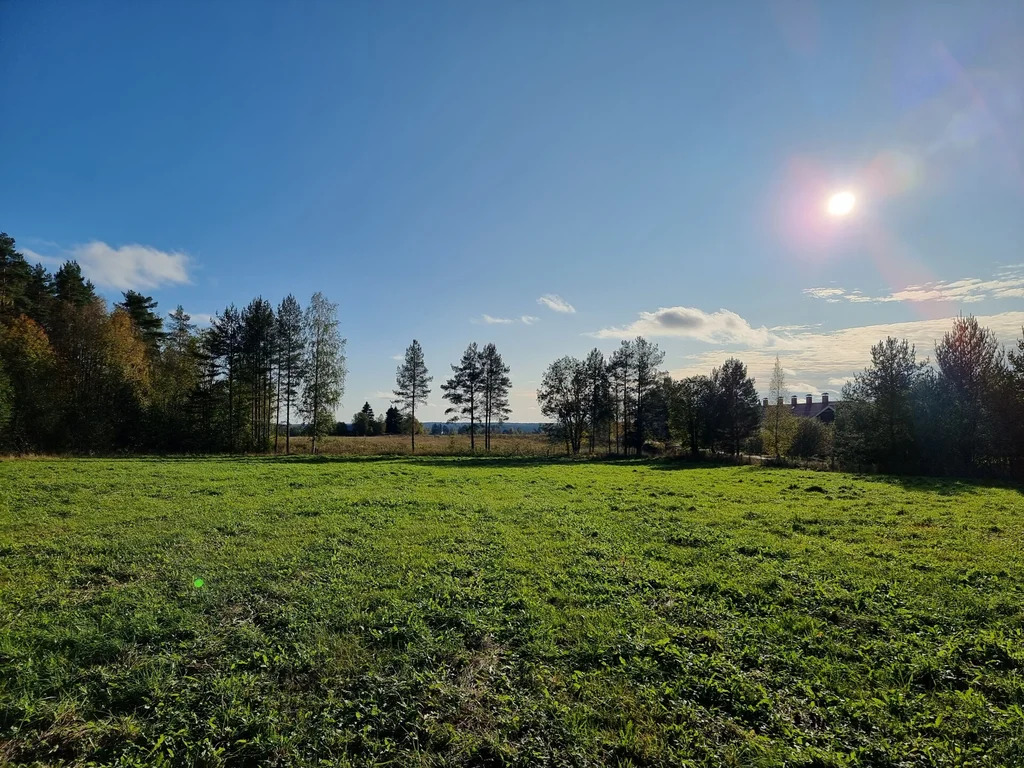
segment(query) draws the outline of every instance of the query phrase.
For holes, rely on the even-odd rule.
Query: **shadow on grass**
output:
[[[647,461],[652,469],[668,471],[702,468],[729,467],[740,467],[745,466],[758,471],[772,472],[782,470],[812,472],[826,478],[830,475],[851,476],[858,480],[875,483],[901,486],[904,490],[928,492],[943,496],[953,496],[976,493],[981,489],[1013,490],[1024,495],[1024,485],[1007,479],[956,477],[935,477],[919,475],[874,474],[845,470],[834,470],[824,467],[788,467],[769,464],[753,464],[748,462],[732,460],[727,457],[703,457],[699,459],[687,458],[669,458]]]
[[[976,493],[982,489],[995,489],[1016,491],[1024,496],[1024,486],[1013,481],[987,478],[941,477],[887,475],[857,475],[857,478],[869,482],[897,485],[908,491],[924,491],[943,496],[953,496]]]

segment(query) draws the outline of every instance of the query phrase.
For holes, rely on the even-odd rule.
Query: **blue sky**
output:
[[[762,389],[776,353],[789,371],[792,393],[833,391],[866,361],[870,344],[890,332],[913,339],[925,355],[957,311],[979,314],[1008,343],[1024,320],[1024,3],[700,3],[67,3],[0,3],[0,160],[0,223],[25,253],[52,262],[74,256],[110,300],[130,286],[201,317],[261,295],[276,303],[290,291],[303,302],[318,289],[338,303],[350,368],[342,418],[368,400],[380,411],[393,384],[395,360],[414,336],[422,342],[437,385],[469,341],[494,341],[512,366],[514,419],[538,420],[533,393],[546,363],[563,354],[613,349],[624,336],[641,332],[662,345],[670,372],[705,372],[733,353],[747,362]],[[845,218],[825,212],[830,194],[849,189],[858,202]],[[443,404],[436,390],[425,418],[440,417]]]

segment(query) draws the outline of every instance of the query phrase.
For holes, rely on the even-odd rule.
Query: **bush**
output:
[[[810,418],[800,419],[788,453],[790,457],[809,458],[820,456],[826,456],[830,454],[832,441],[831,428],[816,419]]]

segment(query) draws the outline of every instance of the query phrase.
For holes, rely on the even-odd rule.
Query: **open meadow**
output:
[[[506,458],[273,458],[16,460],[0,462],[0,764],[134,765],[997,766],[1024,766],[1024,496],[1018,489],[955,482],[661,462],[580,462]]]
[[[371,456],[412,455],[409,435],[378,435],[365,437],[351,436],[328,436],[318,441],[317,453],[329,456]],[[554,442],[544,435],[534,433],[529,434],[492,435],[491,455],[503,456],[559,457],[566,454],[564,446],[558,442]],[[416,437],[416,455],[445,456],[472,455],[472,448],[469,435],[435,435],[423,434]],[[310,440],[307,436],[291,437],[291,452],[301,455],[310,453]],[[483,436],[477,435],[477,448],[483,447]],[[284,453],[283,436],[279,442],[279,452]]]

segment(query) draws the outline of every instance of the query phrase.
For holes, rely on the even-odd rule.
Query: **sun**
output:
[[[851,213],[856,203],[856,199],[853,193],[849,191],[843,191],[833,194],[829,199],[827,205],[827,210],[830,215],[837,217],[842,217]]]

